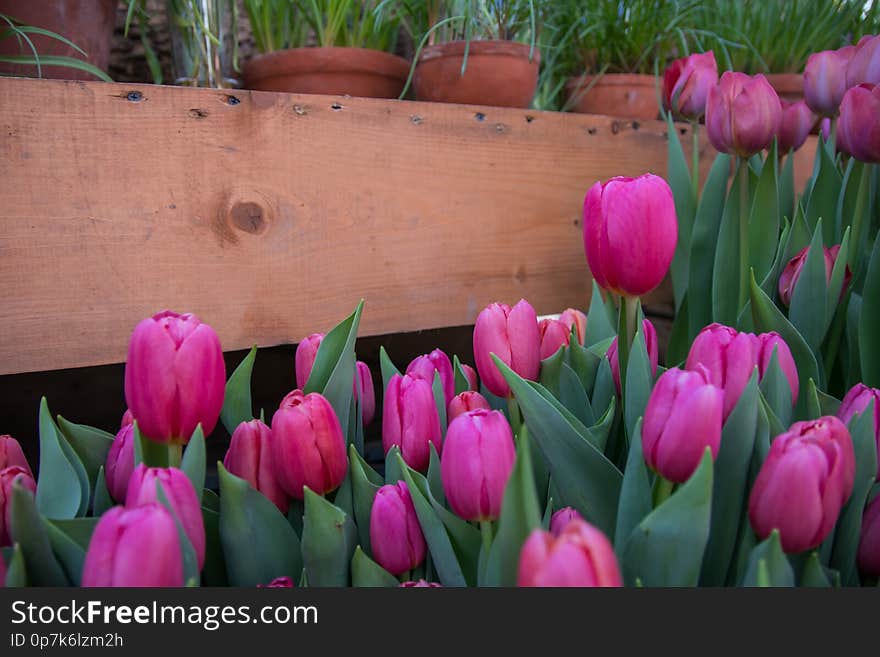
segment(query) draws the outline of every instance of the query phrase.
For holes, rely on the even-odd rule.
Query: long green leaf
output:
[[[232,435],[240,423],[254,419],[252,404],[251,381],[253,368],[258,347],[254,346],[230,376],[226,385],[223,405],[220,418],[228,433]]]

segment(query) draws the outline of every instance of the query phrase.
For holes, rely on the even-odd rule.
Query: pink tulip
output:
[[[587,317],[582,311],[570,308],[562,312],[559,319],[570,331],[574,329],[578,342],[581,346],[585,346]]]
[[[492,352],[521,377],[531,380],[537,380],[540,369],[540,354],[541,342],[535,310],[526,300],[520,300],[512,309],[505,304],[495,303],[489,305],[478,315],[474,329],[473,344],[476,366],[482,381],[486,388],[496,396],[505,397],[510,395],[509,386],[492,360],[491,356]]]
[[[384,401],[382,435],[383,447],[386,454],[395,444],[399,447],[404,460],[411,468],[423,472],[427,470],[430,458],[430,444],[434,445],[439,455],[443,447],[443,439],[439,416],[431,385],[426,380],[406,375],[395,374],[389,382]]]
[[[140,322],[132,333],[125,370],[125,397],[133,416],[137,419],[140,432],[155,441],[162,442],[187,443],[199,423],[207,437],[212,432],[217,422],[222,407],[225,388],[225,366],[219,339],[213,329],[193,315],[164,311]]]
[[[23,468],[33,478],[33,474],[19,442],[11,436],[7,435],[0,435],[0,471],[8,467],[17,466]]]
[[[560,347],[568,346],[571,334],[571,330],[564,324],[558,320],[546,318],[539,323],[539,332],[541,340],[540,353],[541,360],[548,358],[556,353]]]
[[[17,481],[26,489],[34,493],[36,492],[36,483],[29,469],[16,465],[12,465],[0,470],[0,547],[12,545],[11,529],[13,484]]]
[[[554,536],[559,536],[568,524],[574,520],[584,521],[584,519],[578,511],[571,507],[565,507],[558,510],[552,515],[550,523],[550,533]]]
[[[449,424],[441,464],[441,477],[446,498],[453,511],[463,519],[479,521],[493,520],[499,518],[505,487],[515,460],[515,451],[512,431],[502,412],[479,409],[459,416]]]
[[[206,545],[206,536],[200,500],[190,480],[183,471],[177,468],[149,468],[142,463],[135,468],[129,482],[125,506],[130,509],[160,501],[157,490],[157,483],[161,484],[165,497],[179,520],[195,551],[199,570],[204,566]]]
[[[134,420],[134,417],[130,409],[127,409],[123,415],[121,421],[120,428],[124,427],[124,426],[133,424]]]
[[[114,507],[103,515],[95,528],[90,540],[83,568],[82,587],[182,587],[184,583],[183,560],[181,546],[175,522],[171,514],[161,504],[151,503],[134,508]]]
[[[267,584],[257,584],[257,588],[294,588],[294,584],[291,578],[287,576],[281,576],[273,579]]]
[[[133,429],[133,424],[127,424],[122,427],[117,434],[108,453],[105,465],[105,479],[108,491],[113,499],[121,504],[125,502],[130,479],[135,468],[135,455]]]
[[[706,108],[706,126],[710,142],[720,152],[732,154],[747,158],[769,147],[778,130],[782,114],[782,107],[777,93],[761,73],[752,77],[742,73],[727,71],[722,75],[718,84],[709,90]]]
[[[838,114],[840,103],[847,88],[846,74],[848,65],[850,60],[845,51],[827,50],[811,54],[807,61],[804,73],[804,96],[806,104],[812,111],[821,116],[833,117]]]
[[[272,451],[272,433],[270,428],[259,419],[249,421],[240,423],[233,433],[228,450],[223,461],[224,466],[230,473],[247,481],[252,487],[260,492],[274,504],[286,516],[289,506],[289,498],[278,482]]]
[[[466,364],[461,364],[461,368],[468,383],[468,389],[472,391],[479,391],[479,384],[478,380],[477,373],[472,367]]]
[[[880,85],[861,84],[848,90],[842,100],[837,136],[837,148],[860,161],[870,163],[880,163],[880,119]]]
[[[874,401],[873,414],[873,425],[878,454],[880,454],[880,389],[871,388],[860,383],[852,387],[843,398],[837,416],[847,425],[855,415],[865,412],[871,401]],[[878,458],[878,468],[877,479],[880,480],[880,458]]]
[[[357,361],[356,368],[355,379],[353,383],[353,394],[360,404],[362,419],[364,426],[370,425],[375,415],[375,392],[371,373],[368,365],[361,361]]]
[[[399,481],[395,484],[383,486],[377,491],[370,514],[370,540],[374,557],[377,563],[393,575],[399,575],[415,568],[424,561],[427,549],[426,542],[420,526],[409,490],[404,481]]]
[[[271,425],[272,437],[270,443],[277,481],[285,492],[292,497],[299,500],[304,498],[304,485],[319,494],[326,494],[336,489],[344,481],[348,466],[345,440],[340,423],[329,401],[318,393],[303,394],[299,389],[285,396],[273,417]]]
[[[828,117],[821,119],[819,128],[823,139],[826,143],[829,141],[831,134],[831,121]]]
[[[557,536],[539,529],[534,530],[525,541],[521,550],[518,572],[518,587],[619,587],[623,585],[620,570],[611,543],[602,532],[583,520],[575,519],[568,523],[562,532]]]
[[[663,81],[663,97],[664,107],[675,114],[690,120],[697,120],[704,115],[709,90],[718,83],[718,71],[714,53],[710,51],[705,53],[697,53],[673,61],[666,68]]]
[[[780,276],[778,284],[778,291],[780,299],[786,307],[790,306],[792,296],[796,285],[808,256],[809,246],[802,248],[797,255],[788,262]],[[836,245],[830,248],[823,247],[826,283],[830,283],[834,266],[840,249],[840,245]],[[853,274],[847,264],[844,275],[844,280],[839,299],[842,299],[851,280]]]
[[[424,579],[420,579],[417,581],[409,581],[401,583],[399,587],[402,588],[442,588],[441,584],[434,582],[429,582]]]
[[[305,388],[310,375],[320,346],[325,336],[325,333],[314,333],[302,340],[297,347],[295,355],[295,368],[297,388],[301,390]]]
[[[749,500],[749,518],[756,535],[763,540],[775,529],[779,530],[783,550],[788,553],[796,553],[819,546],[829,534],[837,521],[840,510],[852,493],[855,469],[855,455],[849,432],[840,420],[830,415],[815,420],[793,424],[789,430],[774,439],[752,489]]]
[[[759,380],[762,380],[770,364],[775,349],[780,367],[790,386],[792,405],[796,405],[799,394],[799,378],[795,362],[787,344],[780,335],[774,332],[770,332],[755,336],[749,334],[753,339],[755,347],[755,356],[759,372]]]
[[[860,538],[857,555],[858,568],[865,576],[880,577],[880,494],[867,505],[863,515]]]
[[[652,377],[656,375],[659,359],[658,342],[656,330],[652,323],[647,318],[643,322],[642,327],[649,359],[651,367]],[[606,352],[606,356],[609,362],[618,395],[621,395],[621,390],[620,371],[618,349],[618,338],[615,337]]]
[[[729,416],[739,399],[757,365],[757,357],[755,353],[755,336],[745,333],[739,333],[735,329],[716,323],[704,328],[695,339],[691,347],[685,366],[687,370],[696,370],[698,365],[703,365],[708,371],[710,381],[714,386],[722,388],[724,392],[723,415],[724,421]]]
[[[473,410],[482,409],[491,410],[490,403],[479,393],[474,391],[466,391],[454,397],[449,406],[447,413],[448,422],[452,422],[458,416]]]
[[[851,88],[865,83],[873,85],[880,84],[880,35],[866,35],[859,42],[852,54],[846,73],[846,87]]]
[[[652,174],[646,174],[636,178],[615,177],[604,183],[598,182],[592,186],[585,197],[583,235],[585,252],[589,267],[598,285],[608,291],[627,296],[642,296],[657,287],[666,275],[673,257],[678,235],[677,219],[672,193],[666,180]]]
[[[782,117],[777,135],[778,143],[778,154],[783,155],[800,148],[805,142],[817,121],[817,118],[803,100],[793,103],[783,100]]]
[[[416,378],[422,379],[433,385],[435,373],[439,373],[441,385],[447,406],[455,395],[455,382],[452,364],[448,356],[441,349],[434,349],[430,354],[419,356],[410,363],[406,370],[406,374]]]

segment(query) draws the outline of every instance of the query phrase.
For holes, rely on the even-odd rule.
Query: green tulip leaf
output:
[[[201,495],[205,485],[206,457],[206,452],[205,439],[201,424],[199,423],[193,433],[190,440],[187,445],[182,457],[180,469],[185,473],[191,482],[196,493],[200,505],[202,504]]]
[[[742,176],[749,175],[745,166],[739,166],[725,203],[718,233],[712,275],[712,320],[735,327],[739,311],[740,236],[740,192]],[[706,269],[699,273],[705,277]]]
[[[560,383],[561,371],[565,358],[565,350],[560,348],[552,355],[542,360],[540,368],[539,382],[558,399],[560,392]]]
[[[24,555],[20,544],[16,543],[11,550],[11,556],[8,562],[5,583],[5,587],[10,588],[19,588],[29,586],[25,563]]]
[[[771,270],[776,254],[780,231],[780,203],[778,191],[779,184],[777,172],[777,147],[775,141],[768,152],[767,159],[760,174],[751,202],[749,221],[750,265],[754,270],[757,279],[762,280]]]
[[[387,452],[385,460],[385,484],[393,484],[402,479],[403,479],[403,472],[400,467],[401,460],[399,457],[401,454],[399,446],[393,445]]]
[[[832,273],[827,285],[825,329],[826,334],[836,315],[845,316],[845,307],[840,309],[841,304],[846,302],[846,291],[844,287],[850,244],[850,229],[846,228],[836,260],[832,269]]]
[[[433,443],[430,443],[430,457],[427,478],[429,489],[433,498],[442,505],[446,503],[442,480],[440,457]]]
[[[31,492],[17,482],[12,485],[10,524],[10,534],[13,542],[21,547],[28,583],[33,586],[70,586],[72,582],[67,577],[64,569],[53,552],[47,530]]]
[[[105,476],[104,466],[100,466],[94,492],[93,509],[93,514],[98,517],[115,505],[115,503],[108,489]]]
[[[372,554],[370,535],[370,518],[372,506],[376,493],[383,484],[381,479],[357,452],[354,446],[349,446],[349,457],[353,496],[354,514],[355,523],[357,527],[359,541],[368,554]]]
[[[861,366],[862,382],[869,387],[880,388],[880,343],[875,332],[880,324],[880,239],[875,239],[874,245],[868,266],[867,272],[861,297],[862,301],[858,327],[858,342],[861,359]]]
[[[302,557],[310,586],[327,586],[344,587],[349,585],[349,577],[350,565],[355,546],[352,542],[352,537],[346,526],[349,524],[348,514],[305,486],[304,505],[305,509],[302,544]]]
[[[232,435],[239,424],[254,419],[252,403],[251,383],[252,373],[258,347],[254,346],[249,352],[228,379],[225,389],[223,405],[220,416],[221,421],[229,434]]]
[[[385,346],[380,346],[379,358],[380,364],[380,368],[383,380],[383,391],[387,389],[390,382],[394,375],[402,375],[402,372],[395,366],[384,347]]]
[[[435,370],[432,385],[432,391],[440,422],[441,430],[441,435],[445,436],[447,428],[447,419],[445,395],[442,382],[440,378],[439,371]]]
[[[455,387],[455,394],[456,396],[466,391],[470,391],[470,383],[465,374],[460,360],[457,355],[453,355],[453,367]]]
[[[56,427],[44,396],[41,401],[39,419],[40,451],[39,479],[37,487],[36,500],[37,506],[41,514],[49,518],[72,518],[85,512],[88,506],[90,496],[88,478],[82,463]]]
[[[805,216],[808,225],[814,232],[819,224],[819,219],[822,219],[822,233],[824,242],[827,247],[834,244],[835,221],[839,194],[842,187],[842,177],[835,162],[826,149],[820,148],[818,158],[819,170],[814,175],[813,185],[806,207]]]
[[[792,324],[799,332],[814,353],[818,353],[826,332],[827,302],[827,288],[824,251],[821,230],[822,218],[815,232],[802,269],[792,294],[789,312],[789,318]]]
[[[366,555],[360,546],[356,546],[351,563],[352,585],[355,587],[397,587],[401,584],[396,577],[395,577]]]
[[[607,409],[617,399],[616,388],[608,359],[602,356],[599,364],[593,394],[591,398],[591,407],[597,411],[600,409]]]
[[[794,572],[785,554],[782,549],[778,530],[773,530],[768,538],[754,547],[750,554],[746,571],[742,585],[748,587],[762,586],[767,587],[793,587],[795,583]]]
[[[207,586],[228,586],[227,567],[223,552],[223,546],[220,531],[220,522],[219,505],[216,510],[202,505],[202,512],[206,536],[206,543],[205,562],[202,574],[203,583]],[[203,505],[207,496],[203,494]]]
[[[794,173],[794,164],[795,158],[793,152],[786,157],[781,171],[779,177],[779,186],[778,190],[779,198],[779,210],[780,216],[788,218],[793,216],[795,206]]]
[[[561,405],[574,415],[585,427],[594,425],[597,421],[586,391],[583,386],[581,380],[572,368],[564,362],[560,369],[559,401]]]
[[[65,572],[67,578],[73,586],[80,586],[88,543],[84,546],[78,543],[70,536],[60,529],[51,521],[44,521],[47,534],[53,552]],[[82,521],[89,521],[93,531],[98,519],[84,518],[78,518],[67,522]]]
[[[653,387],[653,374],[647,350],[646,340],[641,322],[634,338],[626,370],[626,377],[624,391],[624,412],[627,435],[632,437],[637,419],[643,416]]]
[[[578,343],[573,337],[568,350],[569,363],[568,364],[576,374],[588,396],[592,397],[598,372],[600,364],[603,359]]]
[[[594,280],[592,283],[592,291],[590,304],[587,317],[584,346],[589,347],[605,340],[613,338],[616,334],[616,323],[609,314],[604,303],[600,289]]]
[[[93,483],[97,481],[99,468],[104,465],[115,437],[111,434],[99,429],[84,425],[70,422],[59,415],[57,419],[57,426],[80,460],[86,470],[89,482]]]
[[[678,221],[678,239],[670,270],[673,287],[676,309],[680,308],[680,304],[687,289],[689,262],[689,250],[696,209],[691,173],[686,160],[671,113],[667,117],[668,152],[667,159],[667,179],[673,195],[675,210]]]
[[[817,552],[813,551],[808,557],[802,573],[800,587],[823,588],[827,588],[831,587],[831,582],[822,565]]]
[[[642,449],[642,438],[641,434],[642,420],[640,417],[632,434],[620,495],[614,536],[615,540],[615,551],[618,555],[622,555],[624,546],[627,540],[641,521],[652,511],[652,488],[648,470],[646,466]]]
[[[760,388],[765,400],[783,426],[790,426],[793,407],[791,386],[781,367],[777,350],[775,346],[770,360],[760,384]]]
[[[675,316],[670,333],[666,351],[666,361],[671,366],[682,363],[686,360],[691,341],[688,332],[689,332],[690,322],[688,314],[689,301],[686,293]]]

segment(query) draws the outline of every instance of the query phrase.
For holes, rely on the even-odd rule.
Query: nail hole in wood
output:
[[[339,103],[334,103],[331,105],[331,109],[335,111],[340,111],[343,109],[343,105]]]
[[[682,128],[679,129],[680,134],[683,135],[687,134],[687,128],[682,127]]]
[[[295,114],[302,116],[306,115],[308,111],[304,106],[298,105],[294,105],[293,109]]]
[[[485,114],[481,112],[477,112],[475,115],[476,120],[479,121],[484,121],[486,117],[485,118]]]
[[[197,108],[189,109],[189,117],[197,119],[203,119],[208,116],[208,112],[205,110]]]
[[[424,121],[423,117],[422,117],[418,115],[412,115],[411,118],[411,122],[416,125],[420,125]]]
[[[591,127],[587,129],[587,131],[589,135],[593,135],[597,134],[597,130],[595,127]]]
[[[137,91],[131,91],[126,95],[126,99],[130,102],[139,102],[143,100],[143,96],[141,92]]]
[[[639,130],[640,128],[640,123],[637,121],[633,121],[631,125],[632,125],[633,130]]]
[[[618,121],[613,121],[611,125],[611,130],[612,134],[617,135],[620,131],[620,125]]]
[[[226,101],[229,105],[233,106],[237,105],[241,103],[240,99],[236,96],[232,95],[227,95],[226,97]]]
[[[495,123],[495,129],[497,133],[503,133],[507,131],[507,128],[505,124],[501,123],[497,123],[496,125]]]
[[[529,123],[533,122],[535,117],[530,115],[526,115],[525,118],[526,122]]]
[[[253,202],[240,202],[235,204],[231,210],[231,217],[234,225],[239,229],[245,232],[253,234],[258,234],[263,228],[265,221],[263,215],[263,209],[257,204]]]

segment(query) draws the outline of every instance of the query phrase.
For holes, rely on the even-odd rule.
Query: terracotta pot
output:
[[[568,104],[572,112],[608,115],[626,118],[645,120],[658,118],[659,114],[658,93],[654,76],[645,74],[606,74],[599,76],[581,76],[570,78],[566,84]]]
[[[804,98],[804,92],[803,75],[795,73],[782,73],[780,74],[764,74],[768,81],[776,91],[780,98],[793,102],[796,102]]]
[[[16,19],[27,25],[47,29],[67,38],[87,53],[87,57],[60,41],[41,35],[29,35],[39,55],[67,56],[86,60],[102,71],[108,68],[111,44],[116,18],[117,0],[9,0],[0,0],[0,12]],[[93,80],[95,76],[83,71],[59,66],[41,66],[41,73],[43,78]],[[13,35],[0,41],[0,55],[31,55],[32,52],[26,44],[20,49],[18,41]],[[36,66],[0,63],[0,73],[36,78],[37,72]]]
[[[254,57],[244,67],[244,87],[253,90],[382,98],[397,98],[403,90],[410,68],[409,61],[387,52],[363,48],[339,47],[307,47],[283,50]]]
[[[423,49],[414,75],[414,86],[416,99],[425,101],[526,108],[531,105],[537,86],[540,55],[536,48],[533,57],[529,62],[530,45],[522,43],[490,40],[486,41],[471,41],[464,76],[461,71],[466,41],[457,41],[429,46]]]

